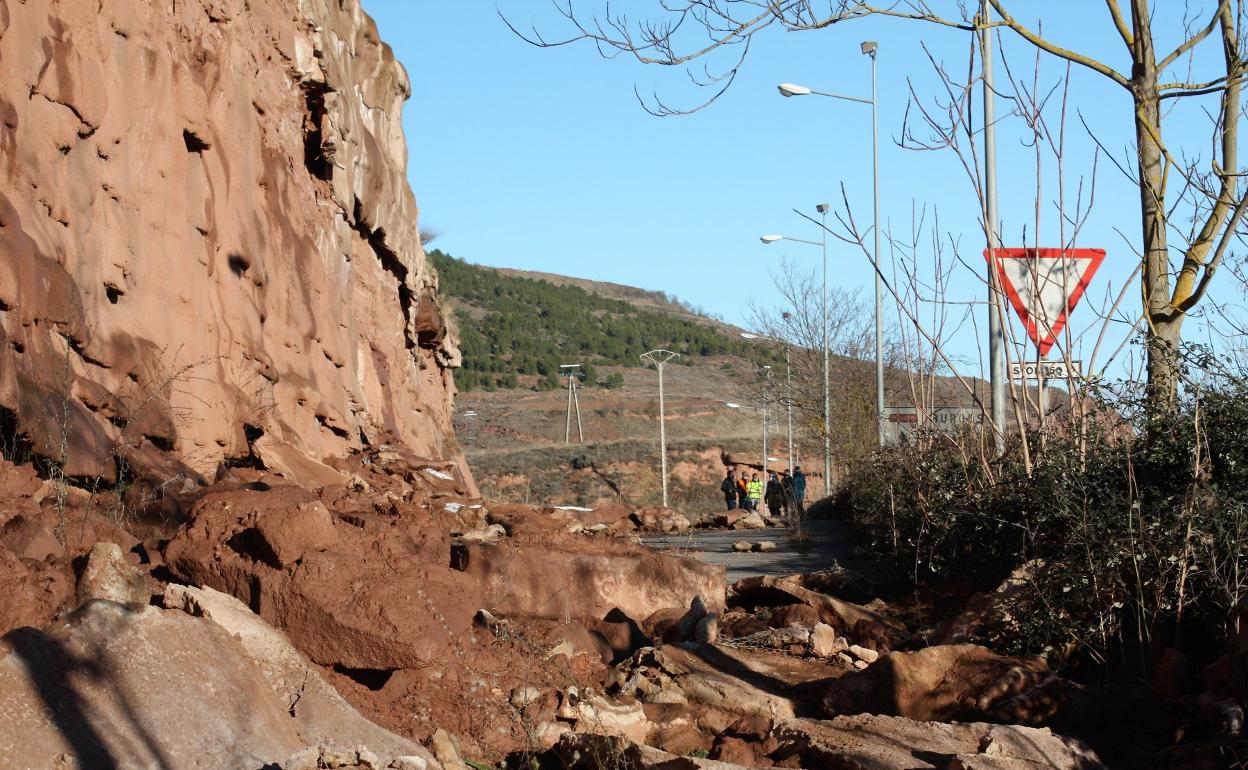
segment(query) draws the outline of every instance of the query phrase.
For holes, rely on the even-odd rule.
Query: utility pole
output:
[[[823,371],[823,457],[824,492],[825,497],[831,497],[831,468],[830,459],[831,455],[830,432],[830,373],[828,284],[827,239],[826,215],[829,210],[829,204],[817,204],[816,208],[821,217],[821,241],[823,278],[822,283],[822,337]]]
[[[639,357],[645,362],[654,365],[658,372],[659,392],[659,413],[662,503],[663,507],[668,507],[668,481],[666,451],[665,414],[663,376],[663,365],[679,355],[674,352],[662,349],[656,349],[643,354]]]
[[[762,395],[762,454],[761,463],[762,481],[765,490],[768,479],[768,465],[767,440],[768,436],[767,413],[768,398],[771,386],[772,378],[772,369],[770,365],[764,365],[765,380],[764,389]]]
[[[581,417],[579,410],[579,399],[576,393],[577,387],[576,383],[581,371],[581,364],[567,364],[559,366],[568,379],[568,396],[567,415],[565,423],[565,444],[570,444],[570,430],[573,411],[575,411],[578,430],[578,443],[584,443],[584,438]]]
[[[980,20],[981,34],[985,175],[984,181],[986,232],[990,252],[1001,247],[999,242],[996,178],[995,116],[993,77],[993,54],[990,28],[986,27],[990,18],[990,0],[981,0]],[[988,309],[989,357],[991,396],[991,413],[998,453],[1004,450],[1004,436],[1006,417],[1006,348],[1001,321],[999,304],[1000,290],[996,260],[988,259]]]

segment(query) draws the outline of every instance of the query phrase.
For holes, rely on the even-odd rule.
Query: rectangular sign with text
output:
[[[1032,361],[1025,362],[1010,362],[1010,377],[1015,380],[1060,379],[1077,378],[1081,377],[1081,361],[1044,361],[1040,362]]]

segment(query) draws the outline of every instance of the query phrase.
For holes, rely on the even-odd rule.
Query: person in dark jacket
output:
[[[771,473],[768,480],[764,497],[770,514],[774,518],[779,518],[782,514],[782,509],[784,505],[784,492],[780,481],[775,473]]]
[[[795,467],[793,478],[794,498],[796,503],[798,514],[804,513],[804,500],[806,488],[806,477],[800,467]]]
[[[793,478],[786,469],[781,474],[780,482],[783,494],[784,506],[784,511],[787,516],[797,517],[798,511]]]
[[[730,468],[727,472],[726,477],[721,484],[721,490],[724,495],[726,506],[729,511],[734,510],[736,506],[738,491],[734,472]]]
[[[745,474],[743,473],[738,476],[736,481],[737,491],[738,507],[743,510],[750,510],[750,504],[748,490],[748,481]]]

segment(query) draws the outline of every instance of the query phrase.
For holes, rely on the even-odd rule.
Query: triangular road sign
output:
[[[985,256],[996,270],[1000,285],[1022,321],[1031,339],[1037,346],[1041,356],[1047,355],[1107,253],[1101,249],[999,248],[985,251]]]

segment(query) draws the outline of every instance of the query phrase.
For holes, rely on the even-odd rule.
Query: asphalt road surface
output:
[[[728,583],[754,575],[771,575],[776,576],[827,569],[834,563],[860,574],[867,566],[856,553],[847,525],[841,522],[820,520],[807,522],[802,528],[809,538],[801,550],[794,548],[791,527],[728,531],[694,529],[683,535],[666,535],[643,538],[642,543],[654,548],[681,552],[706,562],[726,566]],[[777,544],[776,551],[740,553],[732,551],[733,543],[742,540],[752,542],[771,541]]]

